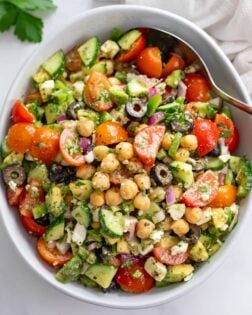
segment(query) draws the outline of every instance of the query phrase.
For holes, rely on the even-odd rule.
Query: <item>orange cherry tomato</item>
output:
[[[29,151],[32,144],[33,138],[35,134],[36,130],[36,129],[33,124],[21,122],[13,125],[9,128],[7,136],[7,143],[11,150],[16,152],[19,153],[24,153]]]
[[[17,100],[14,105],[12,111],[11,116],[14,123],[22,122],[31,123],[35,122],[36,119],[35,118],[33,114],[29,112],[25,105],[18,100]]]
[[[101,124],[96,128],[96,145],[108,145],[115,144],[120,142],[125,141],[129,138],[128,133],[120,124],[116,122],[109,121]]]
[[[213,200],[211,201],[210,206],[215,207],[226,207],[232,205],[236,200],[237,189],[236,186],[232,185],[222,185],[224,186],[219,186],[219,188],[217,194]]]
[[[118,58],[118,61],[123,62],[127,62],[131,61],[137,57],[145,47],[146,45],[146,41],[144,36],[142,34],[131,47],[129,50],[121,53]]]
[[[169,265],[177,265],[181,264],[185,262],[189,255],[188,252],[180,253],[181,254],[172,255],[171,250],[170,248],[166,248],[158,247],[153,249],[153,254],[156,258],[156,259],[162,263]]]
[[[43,127],[38,128],[35,133],[30,150],[31,155],[35,158],[46,163],[49,163],[53,161],[56,157],[59,150],[59,132],[46,126],[41,126]]]
[[[138,57],[137,62],[137,67],[140,72],[150,77],[160,78],[162,73],[162,62],[160,50],[158,47],[147,47],[142,51]]]
[[[188,102],[194,102],[198,101],[200,102],[204,102],[208,101],[211,97],[210,93],[210,89],[206,80],[202,75],[195,73],[190,73],[186,75],[184,82],[187,87],[186,96],[187,103]]]
[[[41,225],[36,222],[33,218],[21,215],[21,221],[24,227],[28,233],[33,235],[40,236],[41,236],[46,232],[47,228],[47,227]]]
[[[64,129],[60,136],[60,150],[63,157],[66,162],[73,166],[80,166],[84,164],[85,163],[85,159],[83,153],[82,155],[82,150],[79,144],[79,139],[77,135],[72,130],[68,129]]]
[[[68,252],[64,254],[60,253],[60,251],[56,248],[49,248],[46,243],[42,236],[41,238],[38,239],[37,244],[37,249],[39,254],[44,261],[53,266],[62,266],[69,261],[72,257],[73,256],[71,252]]]
[[[25,99],[25,103],[27,104],[32,103],[35,101],[36,101],[41,105],[43,103],[40,92],[38,91],[34,92],[33,92],[27,95]]]
[[[89,77],[86,82],[84,90],[85,95],[85,99],[87,103],[89,106],[97,111],[104,111],[108,110],[113,107],[113,104],[109,96],[109,89],[111,86],[111,84],[106,76],[102,73],[96,71],[92,71],[89,76]]]
[[[66,56],[65,65],[68,70],[72,72],[76,72],[81,71],[82,67],[82,61],[78,51],[79,46],[76,46],[71,49],[71,50],[66,53]]]
[[[164,68],[162,73],[162,77],[166,77],[167,76],[172,72],[176,70],[183,70],[185,67],[185,62],[182,57],[176,54],[172,54],[172,55],[166,64]]]

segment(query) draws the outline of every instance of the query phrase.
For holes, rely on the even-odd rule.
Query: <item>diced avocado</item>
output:
[[[158,244],[159,247],[166,248],[170,248],[174,246],[179,243],[179,238],[175,236],[170,235],[166,235],[164,236],[163,236]],[[162,229],[162,226],[161,227]]]
[[[149,209],[145,211],[144,212],[142,216],[141,217],[141,218],[145,218],[151,220],[152,220],[152,217],[157,213],[161,211],[161,207],[155,202],[151,202],[151,205]]]
[[[50,79],[50,76],[48,72],[46,71],[41,67],[40,68],[37,73],[35,73],[32,77],[35,82],[39,84]]]
[[[10,154],[5,157],[2,164],[5,166],[12,164],[21,164],[23,160],[24,156],[24,154],[22,153],[11,152]]]
[[[206,165],[207,169],[212,169],[210,170],[218,171],[224,168],[225,165],[223,161],[218,158],[208,158],[207,161]]]
[[[75,256],[68,262],[56,273],[55,278],[59,281],[63,283],[65,283],[77,280],[79,277],[81,273],[83,265],[83,263],[82,259],[78,256]]]
[[[175,161],[171,162],[169,166],[170,166],[172,173],[174,177],[178,182],[182,182],[183,183],[185,188],[189,188],[194,182],[194,178],[193,174],[192,167],[191,165],[184,162],[178,161]]]
[[[217,110],[210,104],[206,102],[193,102],[192,105],[195,110],[196,110],[199,117],[204,118],[213,119],[215,116],[217,112]]]
[[[101,209],[100,214],[100,222],[102,227],[104,231],[109,237],[116,238],[121,237],[123,234],[123,217],[121,213],[119,212],[117,212],[115,213],[110,210],[105,209]]]
[[[166,84],[172,88],[175,89],[177,88],[179,83],[184,77],[184,72],[181,70],[175,70],[169,75],[168,75],[165,81]]]
[[[44,215],[48,213],[48,211],[47,207],[45,203],[42,203],[32,208],[33,217],[36,219],[43,217]]]
[[[1,154],[3,158],[4,158],[10,154],[12,152],[7,143],[7,137],[5,137],[2,143],[1,150]]]
[[[75,207],[74,208],[72,212],[72,215],[79,224],[83,225],[87,228],[90,225],[91,221],[91,212],[86,202],[81,202]]]
[[[75,198],[82,201],[85,200],[87,200],[90,196],[93,190],[91,181],[89,180],[87,180],[79,179],[75,181],[70,183],[69,186],[70,189],[74,197]]]
[[[98,56],[100,49],[100,43],[98,38],[96,37],[92,37],[83,44],[78,48],[78,51],[83,62],[85,66],[90,67],[94,64]]]
[[[139,30],[135,29],[133,30],[131,30],[122,35],[118,41],[119,46],[124,50],[126,50],[130,49],[130,48],[137,39],[141,36],[141,32]]]
[[[123,83],[127,83],[127,72],[125,71],[117,71],[115,74],[115,76],[117,79]]]
[[[174,283],[183,281],[183,280],[193,272],[194,268],[191,264],[179,264],[181,265],[177,265],[169,266],[168,269],[165,279],[163,281],[167,280],[165,281],[168,283]]]
[[[61,215],[65,212],[65,205],[62,194],[61,189],[61,188],[57,186],[53,186],[50,190],[46,196],[46,204],[50,213],[55,217],[59,217]]]
[[[192,246],[192,247],[189,252],[189,256],[193,261],[198,262],[203,262],[208,260],[209,256],[207,250],[201,241],[198,240],[196,244]]]
[[[113,117],[106,111],[102,111],[100,115],[100,123],[102,123],[108,121],[112,121],[113,119]]]
[[[104,264],[98,263],[100,264],[96,264],[92,265],[86,270],[85,275],[92,280],[105,289],[109,287],[117,271],[117,269],[114,265],[108,264]]]
[[[207,250],[209,257],[210,257],[215,253],[216,253],[221,246],[221,242],[212,236],[208,234],[202,233],[199,239]]]
[[[222,208],[212,208],[211,210],[212,216],[212,220],[214,227],[215,227],[222,230],[225,225],[226,225],[228,217],[227,216],[224,209]]]
[[[65,222],[63,218],[58,218],[55,220],[49,225],[47,230],[45,234],[45,239],[47,242],[51,241],[55,241],[61,239],[64,235]]]
[[[126,91],[129,95],[129,96],[134,97],[139,97],[148,96],[149,90],[147,86],[144,82],[139,80],[140,79],[134,78],[127,84]]]
[[[157,159],[161,160],[161,161],[165,159],[167,156],[167,152],[162,148],[158,151],[157,155]]]
[[[63,73],[65,65],[65,59],[64,52],[61,50],[59,50],[51,56],[42,64],[42,68],[48,73],[50,74],[53,79],[55,79],[57,78]]]
[[[111,76],[113,74],[114,70],[114,65],[112,61],[110,60],[103,60],[105,61],[101,61],[96,64],[90,69],[90,74],[93,71],[100,72],[108,76]]]
[[[47,124],[52,124],[56,122],[58,116],[62,114],[62,109],[58,104],[54,103],[48,103],[45,107],[45,115]]]
[[[240,168],[240,164],[241,158],[237,156],[231,156],[229,160],[229,166],[232,171],[234,174],[238,174]]]
[[[83,285],[88,288],[93,288],[97,287],[97,283],[85,275],[81,275],[79,278],[79,280],[81,283]]]
[[[41,163],[36,165],[35,168],[31,169],[28,174],[28,182],[32,179],[36,179],[40,181],[42,184],[44,189],[47,190],[49,189],[50,183],[48,175],[48,170],[45,164]]]
[[[97,258],[96,255],[92,252],[91,252],[83,246],[80,246],[78,250],[78,254],[83,260],[84,261],[88,262],[86,263],[92,264],[96,263]]]
[[[127,93],[125,93],[123,89],[119,86],[113,85],[109,90],[109,94],[112,101],[117,105],[126,104],[127,102],[129,97]]]

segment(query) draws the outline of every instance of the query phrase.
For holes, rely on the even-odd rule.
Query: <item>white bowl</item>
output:
[[[175,34],[187,41],[200,53],[220,86],[227,92],[249,103],[249,97],[236,71],[219,47],[207,34],[192,23],[180,17],[165,11],[139,6],[117,5],[103,7],[85,12],[72,19],[70,23],[62,24],[59,31],[48,40],[42,43],[25,64],[17,76],[7,96],[1,116],[1,139],[5,136],[8,125],[10,110],[14,100],[22,96],[27,89],[31,81],[31,76],[45,59],[60,48],[67,50],[76,43],[83,41],[92,35],[97,35],[102,39],[107,39],[113,27],[119,27],[125,30],[139,26],[151,27],[163,29]],[[42,262],[36,251],[34,239],[25,232],[18,217],[17,212],[12,211],[6,202],[5,189],[1,182],[0,199],[2,218],[9,234],[19,252],[31,267],[42,277],[56,288],[78,299],[95,304],[117,308],[138,308],[149,307],[170,301],[190,291],[205,280],[221,263],[246,223],[249,213],[248,205],[251,201],[251,196],[243,201],[239,224],[228,238],[220,251],[212,258],[210,263],[204,264],[195,274],[194,278],[188,282],[170,286],[162,289],[155,289],[145,294],[133,295],[120,292],[113,292],[105,294],[93,289],[85,288],[77,284],[69,284],[63,285],[54,279],[54,270]],[[249,137],[252,133],[252,124],[249,116],[241,112],[233,110],[235,120],[241,135],[240,151],[252,159],[252,148]]]

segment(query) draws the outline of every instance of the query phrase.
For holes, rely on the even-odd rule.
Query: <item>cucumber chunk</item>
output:
[[[100,43],[98,38],[96,37],[92,37],[78,48],[78,51],[83,62],[85,66],[89,67],[93,66],[98,56],[100,47]]]
[[[65,65],[65,58],[64,54],[62,50],[60,50],[58,51],[47,59],[42,65],[42,68],[51,75],[52,78],[55,79],[57,78],[63,73]]]
[[[131,31],[127,32],[122,36],[120,38],[118,41],[119,46],[124,50],[126,50],[130,49],[130,48],[137,39],[141,36],[141,32],[139,30],[133,29],[135,30],[129,30]]]
[[[83,225],[87,228],[90,225],[91,221],[91,213],[89,208],[85,202],[82,202],[75,207],[72,212],[72,215],[79,224]]]
[[[117,271],[117,268],[114,266],[110,264],[95,264],[93,265],[92,265],[86,270],[85,275],[92,280],[105,289],[109,287]]]
[[[129,95],[129,96],[133,97],[137,97],[148,96],[149,90],[147,86],[144,82],[139,80],[135,78],[136,79],[133,79],[127,84],[126,91]]]
[[[48,243],[48,241],[53,241],[58,240],[64,236],[64,232],[65,222],[63,218],[59,218],[55,220],[49,225],[49,226],[45,234],[45,239]]]
[[[187,188],[191,187],[194,182],[194,178],[193,174],[192,167],[191,165],[180,161],[174,161],[168,166],[170,166],[172,173],[176,180],[183,183],[185,188],[187,189]]]
[[[229,164],[230,168],[234,174],[238,174],[239,171],[241,158],[236,156],[231,156],[230,161],[229,159]]]
[[[123,225],[122,214],[117,212],[118,213],[113,213],[112,211],[104,209],[103,208],[100,212],[100,222],[102,227],[104,231],[108,236],[118,238],[116,237],[121,237],[123,234]]]
[[[223,161],[222,161],[218,158],[209,158],[206,164],[207,168],[208,169],[215,170],[213,171],[218,171],[224,168],[225,165]]]

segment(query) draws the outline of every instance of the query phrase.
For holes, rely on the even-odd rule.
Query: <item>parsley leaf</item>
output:
[[[37,10],[44,11],[56,8],[56,6],[54,5],[52,0],[7,0],[22,10]]]
[[[15,30],[15,34],[19,39],[23,41],[26,40],[33,42],[40,42],[42,38],[42,33],[43,23],[41,19],[31,15],[28,13],[24,12],[20,12],[18,15]]]
[[[15,24],[18,12],[18,10],[16,7],[9,3],[1,2],[0,5],[0,31],[3,32],[7,30],[13,25]]]

